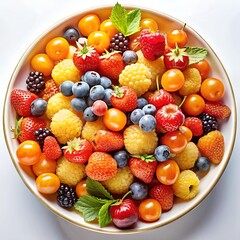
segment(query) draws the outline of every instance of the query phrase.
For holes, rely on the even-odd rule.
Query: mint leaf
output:
[[[102,184],[97,181],[94,180],[90,178],[87,178],[86,185],[86,189],[89,194],[98,198],[103,198],[107,199],[112,200],[114,199],[110,193],[104,188]]]
[[[140,25],[141,13],[140,9],[135,9],[131,11],[128,12],[118,3],[117,2],[112,10],[110,18],[111,21],[115,26],[124,36],[128,36],[133,34],[139,31],[140,29]]]
[[[207,51],[205,48],[195,47],[186,47],[186,51],[189,57],[189,64],[191,64],[196,63],[204,59],[206,56],[208,52]]]
[[[105,203],[101,208],[99,212],[99,217],[98,215],[99,221],[99,226],[102,227],[106,226],[108,224],[112,221],[112,219],[110,215],[109,208],[113,203],[117,201],[118,200],[107,200],[109,201]]]

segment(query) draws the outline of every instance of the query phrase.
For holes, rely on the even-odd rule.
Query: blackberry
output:
[[[70,185],[64,184],[62,183],[59,188],[57,192],[57,201],[60,206],[64,208],[71,208],[76,202],[78,198],[76,193],[74,189],[69,186]]]
[[[27,90],[38,95],[39,93],[45,89],[45,86],[44,77],[43,73],[39,72],[37,72],[31,71],[26,81],[27,86]]]
[[[129,50],[129,45],[130,39],[129,37],[125,37],[122,33],[117,33],[117,35],[116,33],[112,39],[111,37],[110,44],[110,49],[109,47],[110,52],[115,51],[119,51],[123,53],[124,52],[127,50]]]
[[[39,144],[41,148],[43,148],[44,140],[47,136],[53,136],[52,131],[47,128],[41,128],[37,129],[34,133],[34,137],[35,135],[36,140]]]
[[[202,120],[204,134],[206,134],[211,131],[219,129],[218,128],[218,123],[216,118],[211,115],[206,113],[202,113],[200,116],[201,122]]]

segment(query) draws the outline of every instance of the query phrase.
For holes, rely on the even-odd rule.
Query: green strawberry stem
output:
[[[185,30],[186,24],[185,22],[182,28],[183,32]]]
[[[156,160],[154,156],[152,155],[145,154],[143,155],[132,155],[132,157],[137,158],[138,158],[147,162],[152,162]]]
[[[123,200],[131,193],[133,192],[131,190],[126,193],[125,194],[122,198],[117,200],[117,201],[110,205],[112,206],[116,206],[122,204]]]
[[[23,118],[22,116],[19,120],[17,119],[16,118],[15,124],[15,128],[12,128],[11,126],[11,132],[15,133],[14,134],[14,137],[11,139],[18,139],[18,138],[21,133],[20,127],[21,123],[21,122],[23,119]]]
[[[119,86],[112,85],[114,91],[113,95],[118,98],[122,98],[124,94],[124,91],[122,89],[121,90]]]

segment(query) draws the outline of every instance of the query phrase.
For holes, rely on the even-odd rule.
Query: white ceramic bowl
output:
[[[112,225],[100,229],[97,223],[86,223],[80,215],[73,211],[69,211],[59,207],[55,200],[55,196],[44,196],[37,191],[35,184],[35,180],[31,174],[24,168],[20,167],[15,153],[18,145],[18,141],[12,139],[13,136],[10,130],[15,123],[16,114],[10,103],[10,94],[12,89],[19,88],[25,89],[25,83],[22,79],[26,79],[30,70],[30,60],[36,54],[44,51],[46,43],[51,39],[58,36],[62,36],[64,29],[70,26],[77,26],[79,19],[88,13],[95,13],[99,15],[101,20],[109,18],[112,6],[102,6],[94,9],[90,9],[82,11],[65,18],[54,24],[37,38],[27,49],[19,61],[13,73],[9,83],[5,98],[3,120],[5,138],[9,153],[17,171],[26,185],[36,198],[42,202],[49,209],[59,216],[76,225],[87,229],[101,232],[122,234],[132,232],[140,232],[160,227],[173,221],[181,217],[200,204],[211,191],[222,175],[230,159],[234,143],[236,131],[236,105],[233,90],[230,81],[224,68],[219,59],[212,49],[202,37],[195,31],[191,27],[187,25],[185,29],[188,35],[189,42],[188,43],[189,46],[202,46],[208,50],[208,54],[207,59],[210,63],[213,69],[211,75],[222,80],[225,85],[225,93],[223,101],[231,108],[232,112],[229,119],[220,126],[225,139],[225,152],[222,162],[216,166],[212,165],[210,170],[205,176],[200,179],[200,192],[195,198],[189,201],[176,201],[173,208],[169,212],[162,214],[161,218],[157,221],[152,223],[146,223],[139,221],[134,229],[122,230],[118,229]],[[142,9],[142,17],[150,17],[155,19],[159,24],[161,32],[165,33],[170,29],[182,27],[184,23],[170,16],[156,10]],[[124,6],[130,9],[136,8],[136,6]]]

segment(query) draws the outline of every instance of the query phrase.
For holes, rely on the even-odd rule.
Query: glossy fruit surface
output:
[[[81,34],[87,37],[92,32],[99,30],[100,25],[100,21],[99,17],[95,14],[87,14],[87,15],[80,19],[79,23],[78,24],[78,28]]]
[[[88,37],[88,44],[89,46],[93,46],[97,51],[97,52],[101,54],[102,53],[106,50],[104,49],[108,49],[110,44],[110,40],[108,34],[103,31],[93,31],[95,32],[91,32]]]
[[[144,18],[140,21],[140,25],[141,29],[149,29],[154,32],[158,30],[158,25],[156,21],[154,19],[150,18]]]
[[[171,30],[167,33],[166,37],[167,43],[169,47],[174,48],[176,47],[176,45],[180,48],[184,47],[186,44],[188,39],[187,35],[185,31],[181,29],[173,29],[175,30]]]
[[[199,72],[201,76],[202,80],[206,79],[208,76],[211,70],[211,67],[207,60],[204,59],[194,64],[191,64],[190,67],[192,67],[196,68]]]
[[[51,75],[52,71],[52,70],[54,67],[54,62],[47,54],[41,53],[34,56],[31,61],[31,65],[34,70],[34,71],[41,72],[45,75],[43,76],[47,76]]]
[[[80,197],[86,194],[87,194],[86,185],[86,179],[82,180],[79,182],[78,183],[76,186],[75,190],[78,197]]]
[[[36,182],[37,189],[40,193],[47,194],[51,194],[56,193],[60,186],[60,180],[57,175],[56,175],[52,173],[43,173],[37,177]]]
[[[189,115],[192,116],[197,116],[203,112],[205,107],[205,102],[203,98],[200,95],[196,94],[192,94],[188,96],[187,97],[184,102],[182,106],[183,111]]]
[[[104,20],[102,23],[101,21],[100,27],[100,31],[102,31],[106,33],[107,33],[108,37],[109,35],[109,39],[110,39],[116,34],[119,32],[114,25],[110,20],[111,19],[108,19]]]

